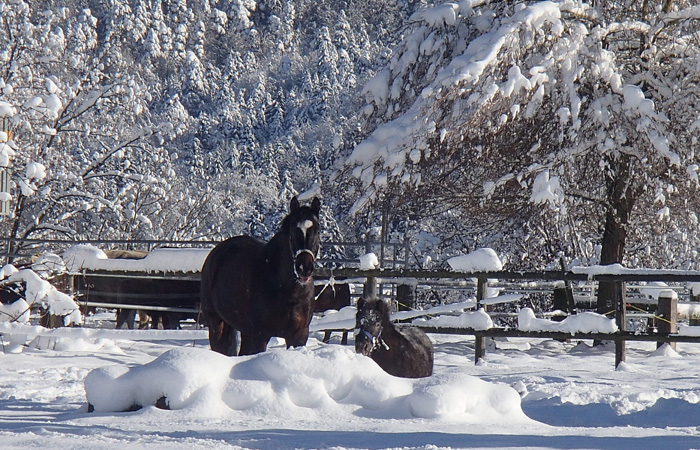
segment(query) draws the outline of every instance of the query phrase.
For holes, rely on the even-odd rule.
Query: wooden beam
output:
[[[700,271],[629,269],[620,273],[584,273],[568,271],[509,271],[487,272],[458,272],[447,270],[421,269],[384,269],[362,270],[355,268],[340,268],[331,269],[318,268],[314,271],[317,278],[326,278],[332,275],[336,277],[357,278],[373,277],[380,278],[456,279],[488,279],[511,280],[584,281],[609,281],[632,282],[652,281],[675,282],[700,282]]]

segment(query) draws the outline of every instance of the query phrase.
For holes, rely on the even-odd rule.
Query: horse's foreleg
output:
[[[132,309],[130,309],[126,314],[126,320],[127,328],[131,330],[132,329],[134,328],[134,323],[136,315],[136,310]]]
[[[239,355],[251,355],[261,353],[266,351],[267,345],[270,338],[269,336],[263,336],[259,334],[255,334],[241,333],[241,345]]]
[[[309,330],[307,326],[307,328],[302,328],[297,330],[289,336],[285,337],[285,341],[288,348],[293,347],[298,347],[305,346],[307,342],[309,334]]]
[[[214,319],[210,317],[208,320],[209,338],[211,349],[228,356],[236,356],[237,338],[236,331],[226,323],[219,318]]]
[[[251,337],[249,334],[241,332],[240,335],[240,346],[239,355],[248,355],[252,354],[250,349],[251,345]]]
[[[124,310],[123,309],[119,309],[117,310],[116,319],[116,329],[121,329],[123,324],[124,324],[126,319]]]

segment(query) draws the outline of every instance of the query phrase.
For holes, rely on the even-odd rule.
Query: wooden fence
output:
[[[510,328],[491,328],[487,330],[480,330],[469,328],[421,327],[424,331],[431,333],[456,334],[475,335],[475,363],[485,356],[487,338],[504,337],[517,337],[564,340],[575,339],[588,339],[596,341],[615,341],[615,367],[626,359],[626,341],[658,342],[657,344],[681,342],[700,343],[700,336],[677,335],[677,297],[660,298],[656,316],[658,320],[658,329],[655,333],[641,334],[626,330],[628,300],[625,295],[627,282],[650,282],[683,283],[700,282],[700,271],[658,270],[617,270],[613,268],[609,273],[600,267],[590,271],[509,271],[464,273],[445,270],[407,269],[394,270],[390,269],[363,271],[351,269],[336,269],[332,273],[321,270],[319,275],[324,276],[346,277],[352,279],[365,279],[365,292],[371,295],[376,294],[376,284],[390,281],[399,285],[409,286],[429,280],[470,280],[475,286],[477,303],[483,301],[490,280],[546,281],[577,282],[613,282],[623,294],[624,301],[617,301],[614,313],[618,331],[614,333],[574,333],[543,331],[526,331]],[[399,295],[398,301],[402,303],[411,302]],[[396,289],[397,294],[408,290]]]
[[[552,285],[556,282],[567,284],[585,282],[590,283],[611,282],[616,284],[619,292],[625,292],[628,283],[652,282],[681,283],[700,282],[700,271],[656,270],[626,270],[613,267],[586,271],[510,271],[463,273],[446,270],[412,269],[408,260],[409,250],[404,243],[390,243],[368,242],[360,243],[338,242],[325,242],[322,251],[329,255],[320,260],[321,266],[317,271],[317,277],[342,279],[363,285],[363,295],[374,295],[385,296],[386,286],[393,286],[391,296],[403,305],[411,305],[415,299],[415,286],[419,284],[438,284],[446,282],[472,286],[476,294],[477,302],[483,301],[491,280],[518,282],[534,282]],[[660,329],[651,334],[638,334],[626,330],[627,301],[617,301],[614,313],[619,332],[609,334],[583,333],[527,332],[511,328],[495,328],[484,330],[423,327],[427,332],[474,335],[476,340],[475,360],[482,358],[486,352],[485,339],[496,337],[520,337],[550,339],[579,339],[610,340],[616,342],[615,365],[625,360],[625,341],[688,342],[700,342],[700,337],[679,335],[674,331],[676,304],[672,300],[659,302],[664,311],[656,312]],[[92,240],[77,241],[65,240],[23,240],[23,245],[31,250],[35,246],[68,247],[75,244],[84,243],[113,247],[150,248],[166,246],[182,247],[195,246],[212,246],[217,242],[209,241],[156,241]],[[132,273],[122,272],[116,276],[127,278],[146,277],[167,280],[175,283],[179,280],[198,281],[199,274]],[[382,269],[366,270],[348,266],[357,264],[359,256],[371,252],[377,253]],[[567,310],[573,310],[571,295],[564,292],[564,301],[569,303]],[[15,242],[3,237],[8,251]],[[16,257],[21,255],[4,255],[8,257]],[[161,306],[151,304],[155,309]]]
[[[377,286],[394,285],[393,295],[399,304],[410,305],[415,297],[415,286],[449,280],[463,286],[469,285],[474,289],[478,304],[484,300],[487,288],[498,280],[498,284],[504,281],[529,283],[534,282],[550,282],[547,287],[555,286],[555,282],[572,283],[610,281],[619,285],[621,291],[625,292],[628,283],[651,282],[683,283],[700,282],[700,272],[665,270],[625,270],[620,273],[559,271],[544,271],[524,272],[510,271],[463,273],[445,270],[410,269],[404,268],[365,270],[354,268],[341,267],[332,269],[320,268],[315,276],[319,279],[342,278],[346,282],[363,285],[363,295],[376,295],[382,291]],[[420,327],[430,333],[475,335],[475,363],[485,356],[487,339],[501,337],[568,340],[573,339],[588,339],[596,341],[615,341],[615,366],[625,360],[626,341],[648,341],[660,343],[688,342],[700,344],[700,336],[679,335],[675,330],[677,305],[677,298],[661,298],[655,315],[658,319],[658,331],[642,334],[626,330],[628,299],[624,296],[625,300],[617,304],[614,313],[618,331],[614,333],[572,333],[545,331],[524,331],[514,328],[501,327],[482,330],[467,328]],[[131,273],[122,272],[111,275],[127,278],[155,277],[175,283],[198,280],[199,274]]]

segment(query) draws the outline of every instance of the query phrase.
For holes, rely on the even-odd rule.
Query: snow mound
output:
[[[375,253],[368,253],[364,255],[359,258],[360,266],[360,270],[371,270],[379,268],[379,261]]]
[[[126,366],[108,366],[91,371],[84,380],[88,402],[99,412],[127,410],[132,407],[155,405],[163,396],[169,409],[192,409],[216,417],[234,414],[255,416],[260,414],[293,417],[303,420],[360,415],[386,419],[439,418],[468,423],[499,423],[505,420],[523,423],[534,423],[522,412],[519,393],[507,385],[489,383],[462,373],[445,373],[422,379],[402,379],[387,374],[371,359],[341,346],[323,346],[315,349],[303,348],[291,350],[273,349],[258,355],[243,357],[227,357],[206,349],[188,347],[168,351],[150,363],[130,368]]]
[[[464,272],[478,272],[482,271],[486,272],[493,271],[498,271],[502,270],[503,265],[495,251],[489,248],[480,248],[468,254],[455,257],[448,259],[447,261],[453,271]]]
[[[666,357],[679,358],[681,357],[673,348],[669,343],[665,343],[651,353],[650,357]]]

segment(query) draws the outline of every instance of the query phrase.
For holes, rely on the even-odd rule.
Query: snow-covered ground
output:
[[[320,333],[315,334],[305,349],[286,350],[275,342],[267,353],[250,357],[225,357],[209,351],[205,331],[182,331],[182,339],[172,339],[174,331],[123,332],[124,339],[114,330],[103,329],[78,337],[44,337],[27,347],[13,347],[8,333],[2,337],[5,351],[0,354],[0,448],[122,449],[127,448],[198,449],[234,448],[239,449],[438,449],[442,448],[633,449],[700,449],[700,345],[679,343],[676,353],[666,346],[657,351],[652,343],[628,343],[628,360],[615,370],[613,348],[591,348],[589,343],[523,339],[497,342],[488,352],[485,364],[473,365],[473,337],[430,335],[435,345],[435,375],[421,380],[396,379],[382,372],[370,359],[355,354],[351,346],[340,346],[336,335],[331,344],[319,343]],[[113,411],[139,403],[156,403],[161,396],[166,398],[171,410],[149,406],[133,412]],[[96,410],[88,413],[88,397]]]

